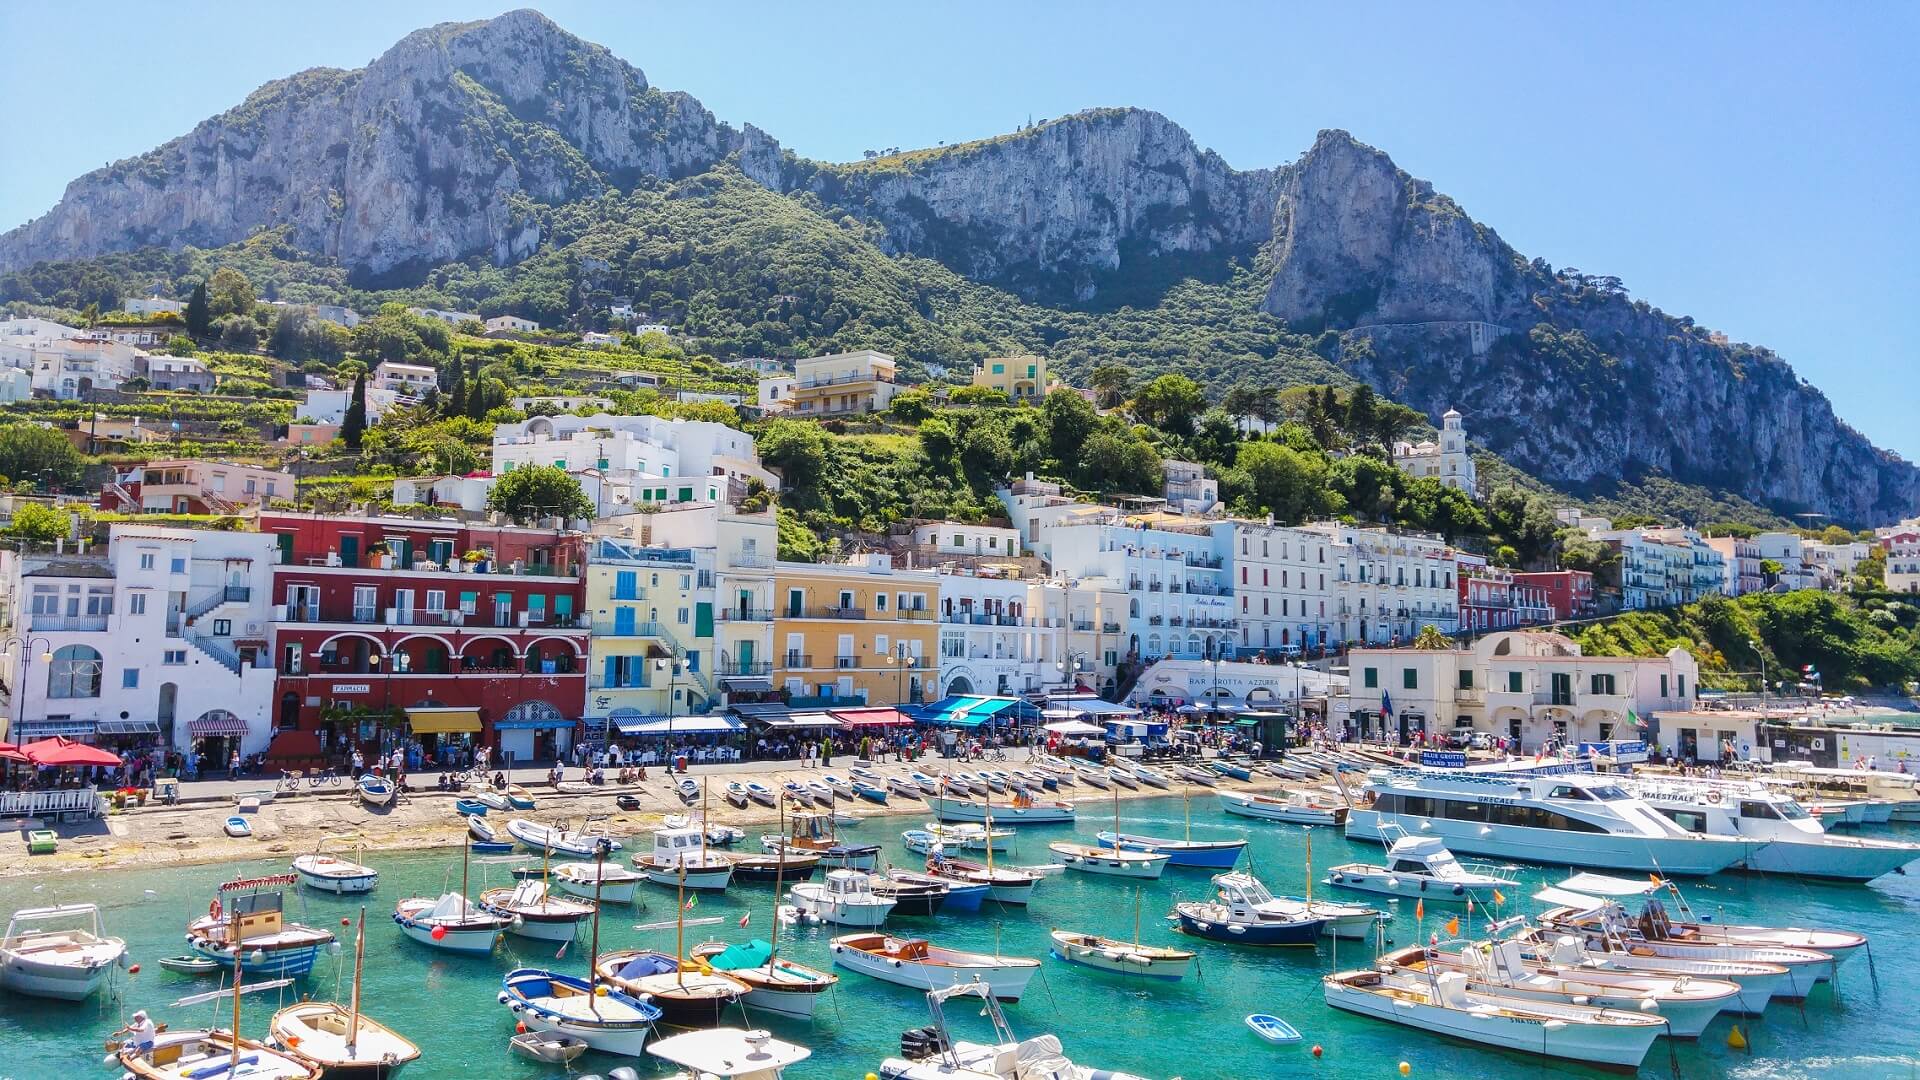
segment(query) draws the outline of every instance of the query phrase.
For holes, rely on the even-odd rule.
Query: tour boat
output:
[[[730,804],[740,809],[745,809],[751,801],[751,797],[745,786],[738,782],[729,782],[726,786],[724,797]]]
[[[1216,900],[1176,903],[1174,916],[1181,932],[1211,940],[1259,946],[1312,946],[1332,919],[1299,903],[1278,903],[1263,885],[1249,874],[1231,873],[1216,876],[1211,880],[1216,892]]]
[[[946,891],[939,910],[950,912],[977,912],[990,892],[990,886],[984,882],[970,882],[897,868],[889,868],[885,875],[889,880],[905,885],[936,885],[945,887]]]
[[[1048,845],[1050,851],[1070,869],[1111,876],[1147,879],[1159,879],[1171,857],[1162,853],[1111,846],[1089,845],[1067,842],[1055,842]]]
[[[630,904],[634,902],[638,883],[645,879],[641,873],[613,864],[595,863],[568,863],[553,868],[551,880],[562,892],[601,903]]]
[[[1112,846],[1116,839],[1123,850],[1160,853],[1169,856],[1168,866],[1198,868],[1229,869],[1236,865],[1247,843],[1244,839],[1216,841],[1203,841],[1173,839],[1135,834],[1104,831],[1097,835],[1102,844]]]
[[[785,1016],[803,1019],[811,1018],[820,997],[838,983],[838,976],[775,955],[772,944],[758,939],[742,944],[711,942],[695,946],[690,954],[711,968],[746,985],[749,989],[742,999],[750,1010],[764,1010]]]
[[[521,968],[506,974],[497,1000],[510,1010],[518,1024],[530,1030],[577,1038],[600,1052],[638,1058],[664,1011],[629,994],[598,985],[594,981],[547,970]]]
[[[237,959],[245,975],[264,974],[294,977],[310,971],[318,954],[336,940],[333,932],[283,920],[284,893],[279,888],[296,884],[298,876],[291,873],[252,879],[240,879],[222,884],[207,914],[190,922],[185,935],[192,951],[231,967],[236,961],[235,937],[240,943]]]
[[[1348,821],[1349,808],[1343,804],[1305,792],[1293,792],[1284,797],[1267,796],[1255,793],[1223,792],[1217,794],[1220,809],[1230,814],[1303,825],[1336,826]]]
[[[1181,979],[1187,974],[1195,957],[1194,952],[1166,947],[1145,946],[1137,942],[1054,929],[1050,934],[1053,944],[1050,952],[1060,960],[1118,974],[1173,980]]]
[[[887,875],[869,875],[867,886],[874,895],[895,901],[890,916],[929,917],[936,915],[942,908],[952,889],[947,883],[938,881],[902,881]]]
[[[600,954],[594,966],[597,977],[624,992],[649,1001],[662,1013],[662,1022],[676,1026],[709,1027],[718,1023],[726,1009],[742,998],[750,987],[729,975],[702,969],[665,952],[629,948]]]
[[[119,1045],[116,1057],[126,1080],[306,1080],[322,1080],[322,1069],[262,1043],[219,1029],[180,1029],[158,1033],[150,1051],[142,1053],[129,1044]]]
[[[86,999],[98,990],[117,966],[126,966],[126,945],[123,939],[104,936],[98,906],[89,902],[15,910],[0,942],[0,989],[29,996],[74,1001]]]
[[[420,1056],[418,1048],[408,1040],[361,1012],[362,972],[365,948],[365,912],[362,908],[356,934],[354,974],[349,1005],[309,1000],[288,1006],[276,1012],[269,1023],[270,1044],[298,1059],[321,1069],[327,1080],[384,1080]]]
[[[391,804],[395,798],[396,788],[392,782],[382,777],[370,773],[359,776],[355,783],[358,798],[369,806],[382,807]]]
[[[823,861],[819,855],[790,853],[783,854],[760,855],[732,854],[726,856],[732,867],[733,882],[762,884],[775,883],[781,878],[797,882],[811,879]]]
[[[1897,871],[1920,857],[1920,844],[1829,834],[1818,819],[1791,797],[1755,782],[1664,776],[1618,779],[1621,786],[1691,833],[1742,839],[1747,846],[1739,865],[1754,872],[1858,881],[1867,881]]]
[[[506,831],[523,846],[533,851],[559,856],[587,859],[595,857],[598,846],[603,841],[610,844],[610,851],[620,851],[621,844],[603,834],[582,830],[569,830],[520,818],[513,818],[506,823]]]
[[[343,895],[365,893],[373,890],[377,884],[378,872],[367,866],[323,853],[323,849],[328,839],[339,840],[358,839],[353,837],[323,837],[313,853],[297,856],[292,862],[292,869],[299,877],[301,883],[320,891]]]
[[[928,874],[941,879],[988,887],[990,898],[1002,904],[1026,905],[1042,875],[1029,870],[1000,867],[949,858],[941,852],[928,857],[926,868]]]
[[[901,1033],[901,1057],[884,1059],[876,1074],[879,1080],[1037,1080],[1040,1076],[1053,1080],[1141,1080],[1130,1074],[1081,1066],[1064,1057],[1061,1041],[1050,1033],[1023,1040],[1016,1039],[999,1006],[983,983],[972,982],[928,992],[927,998],[933,1024]],[[943,1004],[951,998],[977,995],[984,1001],[983,1015],[988,1017],[996,1041],[983,1044],[954,1039],[945,1019]]]
[[[834,964],[887,982],[927,990],[953,987],[979,980],[995,999],[1011,1002],[1018,1000],[1041,965],[1036,959],[974,953],[940,947],[922,939],[903,938],[880,933],[842,935],[833,939],[830,948]]]
[[[1449,769],[1399,768],[1374,770],[1367,779],[1366,800],[1349,811],[1347,838],[1380,842],[1382,825],[1396,825],[1411,835],[1437,835],[1451,850],[1549,864],[1637,870],[1665,875],[1710,875],[1741,861],[1750,846],[1737,839],[1692,834],[1620,786],[1615,777],[1577,772],[1536,773],[1524,768]]]
[[[762,848],[770,854],[817,855],[826,866],[868,870],[878,865],[880,845],[841,843],[835,839],[835,818],[830,814],[800,813],[791,816],[787,832],[780,834],[762,834]]]
[[[893,899],[876,895],[871,889],[869,875],[860,871],[837,869],[829,872],[823,883],[801,883],[789,890],[788,896],[792,903],[802,911],[834,924],[862,928],[877,927],[884,923],[896,903]]]
[[[1523,1000],[1473,991],[1466,975],[1456,972],[1419,976],[1375,969],[1335,973],[1322,978],[1326,1004],[1350,1012],[1487,1045],[1587,1063],[1638,1068],[1656,1038],[1668,1031],[1667,1022],[1651,1014],[1590,1006]]]
[[[783,1070],[811,1056],[811,1049],[775,1038],[766,1030],[744,1030],[736,1028],[716,1028],[711,1030],[688,1032],[659,1040],[648,1047],[648,1052],[665,1060],[684,1067],[682,1071],[665,1076],[661,1080],[782,1080]]]
[[[574,940],[579,925],[594,916],[595,905],[589,902],[552,895],[546,881],[528,878],[512,886],[483,890],[479,896],[479,906],[489,912],[512,918],[508,932],[530,939],[561,942]]]
[[[1624,942],[1605,941],[1601,950],[1590,949],[1581,937],[1527,928],[1509,940],[1521,946],[1525,961],[1584,976],[1590,974],[1641,975],[1734,983],[1740,993],[1731,1009],[1750,1014],[1761,1014],[1774,996],[1786,996],[1791,990],[1788,969],[1782,965],[1758,962],[1690,959],[1642,954],[1627,950]]]
[[[927,854],[935,844],[949,851],[984,851],[990,843],[996,852],[1009,852],[1016,832],[1009,829],[994,829],[990,831],[980,824],[945,824],[938,822],[928,822],[921,829],[904,831],[901,835],[905,847],[920,854]]]
[[[1437,836],[1400,836],[1389,846],[1386,865],[1350,863],[1332,867],[1324,883],[1356,891],[1413,898],[1439,904],[1463,904],[1469,901],[1484,908],[1495,902],[1495,894],[1519,896],[1519,881],[1490,866],[1460,864]]]
[[[1452,950],[1414,946],[1380,956],[1375,964],[1418,975],[1433,975],[1454,970],[1469,976],[1469,989],[1503,997],[1641,1011],[1666,1019],[1675,1037],[1696,1038],[1725,1008],[1736,1007],[1741,987],[1731,982],[1685,976],[1636,975],[1575,969],[1564,970],[1526,960],[1522,946],[1510,940]]]
[[[732,876],[734,864],[724,856],[706,852],[706,829],[693,824],[687,827],[656,830],[653,835],[653,849],[650,855],[635,855],[632,860],[634,868],[655,884],[704,891],[726,890]]]
[[[396,904],[393,919],[406,936],[427,946],[447,951],[475,953],[489,953],[513,921],[512,917],[483,909],[461,894],[449,892],[436,898],[418,897],[403,899]]]
[[[1022,797],[1001,803],[955,799],[936,795],[927,800],[929,807],[940,821],[984,823],[991,820],[1005,826],[1037,824],[1072,823],[1075,819],[1075,808],[1072,803],[1061,801],[1045,801]]]

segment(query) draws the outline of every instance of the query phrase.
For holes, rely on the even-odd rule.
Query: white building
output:
[[[512,315],[502,315],[485,320],[484,325],[489,332],[503,332],[534,333],[540,329],[539,324],[532,320]]]
[[[128,314],[149,315],[165,313],[183,313],[185,306],[182,302],[161,298],[155,295],[142,299],[127,298],[123,302],[123,310]]]
[[[403,398],[416,399],[422,396],[429,390],[437,387],[438,374],[434,367],[387,361],[379,364],[374,370],[368,386],[370,392],[375,389],[390,391]]]
[[[115,525],[105,548],[77,554],[8,556],[4,583],[15,642],[1,666],[12,684],[9,739],[20,742],[59,734],[119,749],[159,745],[202,752],[209,768],[224,768],[226,753],[263,751],[271,739],[275,680],[270,585],[277,546],[269,534]]]
[[[775,511],[770,507],[761,513],[743,513],[738,507],[711,503],[671,505],[643,517],[649,543],[706,551],[705,563],[713,567],[712,587],[715,605],[713,683],[720,694],[767,692],[773,690],[775,570],[778,541]]]
[[[1797,533],[1782,531],[1757,533],[1753,540],[1763,560],[1771,560],[1780,564],[1781,568],[1773,587],[1776,592],[1818,587],[1818,576],[1808,565],[1804,553],[1805,539]]]
[[[1123,591],[1126,597],[1124,655],[1149,661],[1163,657],[1187,659],[1234,655],[1238,640],[1226,549],[1227,531],[1217,523],[1166,515],[1143,515],[1116,521],[1059,522],[1044,529],[1052,571],[1074,581],[1093,581],[1100,587]]]
[[[1051,559],[1051,547],[1048,539],[1050,528],[1060,524],[1117,521],[1121,515],[1112,507],[1080,501],[1064,496],[1060,483],[1037,479],[1029,472],[1025,477],[996,492],[1026,549],[1044,559]]]
[[[1879,542],[1885,553],[1886,562],[1883,574],[1883,586],[1889,592],[1920,593],[1920,521],[1910,524],[1903,522],[1902,526],[1878,531]]]
[[[29,400],[32,395],[32,379],[28,371],[12,368],[0,368],[0,404]]]
[[[1008,527],[952,522],[931,522],[914,527],[911,532],[912,543],[916,549],[930,549],[934,554],[1016,558],[1021,552],[1020,536],[1017,530]]]
[[[1476,471],[1467,444],[1460,413],[1450,408],[1443,416],[1439,442],[1425,441],[1418,444],[1399,443],[1394,447],[1393,458],[1396,466],[1416,477],[1426,477],[1439,480],[1444,486],[1461,490],[1476,498],[1478,494]]]
[[[986,571],[944,570],[939,575],[939,665],[941,694],[979,694],[1003,696],[1021,694],[1059,683],[1061,677],[1053,665],[1058,660],[1064,627],[1055,619],[1032,613],[1032,587],[1024,580]]]
[[[1162,460],[1164,479],[1163,496],[1171,509],[1179,513],[1204,514],[1211,512],[1219,503],[1218,481],[1205,476],[1205,466],[1196,463],[1172,460]]]
[[[1344,561],[1351,558],[1351,548],[1323,531],[1274,525],[1270,517],[1266,522],[1238,521],[1231,522],[1232,583],[1235,593],[1240,653],[1293,655],[1344,638],[1340,633],[1338,577]]]
[[[614,408],[614,403],[608,398],[592,395],[542,395],[510,398],[510,408],[525,412],[537,407],[551,408],[560,412],[573,412],[583,408],[593,408],[602,412]]]
[[[307,392],[304,402],[297,411],[296,419],[306,423],[338,426],[343,422],[353,396],[351,389],[337,390],[314,389]],[[399,402],[399,393],[369,385],[365,392],[366,420],[369,425],[376,423]]]
[[[1329,558],[1337,564],[1328,578],[1334,589],[1334,602],[1327,607],[1332,640],[1376,643],[1409,642],[1425,627],[1432,626],[1447,634],[1458,628],[1456,565],[1452,550],[1438,537],[1333,523],[1313,523],[1302,527],[1330,539]]]
[[[147,355],[140,349],[48,320],[31,318],[0,320],[0,366],[29,372],[34,392],[65,400],[79,399],[91,389],[113,389],[137,375]]]
[[[777,490],[778,476],[761,466],[751,435],[722,424],[651,416],[616,416],[603,413],[585,417],[568,414],[533,417],[523,422],[496,425],[493,448],[493,471],[500,473],[525,465],[553,465],[572,471],[592,469],[642,489],[641,502],[664,503],[726,499],[730,481],[743,484],[752,479]]]
[[[776,375],[769,378],[764,378],[759,381],[757,391],[757,402],[760,409],[767,411],[784,410],[790,405],[797,379],[789,375]]]
[[[619,334],[594,331],[586,331],[581,336],[582,345],[592,347],[610,347],[615,346],[620,342],[621,338]]]
[[[1820,588],[1834,590],[1842,588],[1859,563],[1870,556],[1873,545],[1862,540],[1833,544],[1808,540],[1804,542],[1802,550],[1804,563],[1814,574]]]
[[[438,320],[456,328],[467,323],[479,323],[483,321],[478,314],[474,313],[419,307],[410,307],[406,309],[409,314],[419,317]]]
[[[201,361],[193,358],[158,355],[144,358],[145,375],[155,390],[212,391],[216,380],[207,365]]]

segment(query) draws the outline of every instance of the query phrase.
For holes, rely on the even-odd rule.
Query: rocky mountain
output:
[[[927,261],[1010,297],[985,323],[997,339],[1035,348],[1059,340],[1074,311],[1146,310],[1197,325],[1211,314],[1168,310],[1196,294],[1173,287],[1184,278],[1239,289],[1274,319],[1274,333],[1336,360],[1346,373],[1435,416],[1453,404],[1465,410],[1476,438],[1520,468],[1575,491],[1651,474],[1738,494],[1782,512],[1812,510],[1862,524],[1920,509],[1920,473],[1844,425],[1823,396],[1767,350],[1737,344],[1628,297],[1618,283],[1527,260],[1449,199],[1344,132],[1324,132],[1298,161],[1272,169],[1234,170],[1166,118],[1142,110],[1097,109],[982,141],[831,165],[799,158],[756,129],[721,124],[692,97],[653,88],[640,70],[524,10],[486,21],[421,29],[359,71],[313,70],[263,87],[235,109],[148,153],[78,178],[49,213],[0,237],[0,271],[155,247],[222,248],[272,230],[278,244],[345,268],[361,287],[451,289],[471,272],[436,270],[474,258],[543,276],[543,315],[564,317],[636,252],[647,249],[645,273],[627,266],[627,287],[659,288],[667,270],[722,256],[726,269],[702,271],[706,307],[740,305],[739,321],[768,329],[767,305],[784,306],[796,340],[858,330],[829,287],[815,296],[780,283],[807,253],[759,254],[792,230],[713,254],[670,231],[672,201],[696,196],[743,208],[752,200],[719,195],[744,178],[803,213],[814,249],[850,247],[899,260],[901,273],[864,275],[905,317],[943,326],[955,290],[912,269]],[[1265,352],[1175,360],[1196,373],[1228,370],[1257,378]],[[738,297],[713,288],[719,282],[749,283]],[[448,296],[474,303],[499,291]]]

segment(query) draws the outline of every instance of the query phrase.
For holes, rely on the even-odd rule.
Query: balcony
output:
[[[903,608],[895,611],[894,615],[895,621],[934,621],[937,613],[931,608]]]
[[[773,666],[771,662],[761,661],[726,661],[717,665],[713,674],[721,678],[738,677],[766,676],[771,673]]]
[[[857,655],[836,655],[834,667],[841,670],[848,670],[857,669],[861,666],[860,659]]]
[[[1071,625],[1072,630],[1079,632],[1093,632],[1095,624],[1090,621],[1084,621],[1074,620]],[[1115,627],[1115,632],[1117,632],[1117,627]]]
[[[730,566],[748,569],[770,569],[773,565],[773,559],[769,556],[757,552],[735,551],[728,555],[728,562]]]
[[[810,669],[814,666],[812,655],[803,653],[790,651],[782,654],[779,666],[786,669]]]
[[[30,618],[29,630],[35,632],[99,632],[107,630],[110,616],[106,614],[83,615],[32,614]]]
[[[1181,626],[1185,624],[1185,619],[1181,616],[1176,615],[1170,617],[1168,620],[1168,624],[1172,626]]]
[[[867,371],[831,376],[810,378],[795,383],[796,390],[881,382],[891,383],[893,379],[891,375],[875,371]]]
[[[1163,621],[1163,617],[1159,615],[1152,615],[1147,620],[1149,625],[1154,626],[1162,625]]]
[[[732,607],[722,609],[716,613],[718,621],[728,623],[752,622],[761,623],[773,621],[774,614],[771,608]]]
[[[621,625],[610,619],[594,619],[591,624],[591,631],[594,637],[617,638],[663,638],[659,622],[638,622]]]
[[[1121,632],[1122,628],[1120,624],[1112,622],[1102,624],[1102,632],[1109,634],[1117,634]]]
[[[1142,589],[1143,583],[1141,579],[1137,578],[1130,578],[1127,587],[1129,591],[1138,591]]]
[[[1163,587],[1161,582],[1157,581],[1154,581],[1148,584],[1148,592],[1161,592]]]

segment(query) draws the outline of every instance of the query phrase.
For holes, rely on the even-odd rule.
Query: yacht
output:
[[[1332,867],[1324,883],[1349,889],[1393,896],[1407,896],[1434,903],[1461,904],[1471,902],[1487,908],[1497,902],[1495,894],[1521,896],[1519,881],[1497,867],[1460,863],[1437,837],[1399,835],[1389,843],[1387,864],[1350,863]]]
[[[900,1056],[885,1059],[873,1075],[882,1080],[1028,1080],[1042,1077],[1054,1080],[1141,1080],[1131,1074],[1081,1065],[1065,1057],[1060,1039],[1048,1033],[1022,1040],[1015,1037],[996,1000],[983,983],[972,981],[928,992],[927,998],[933,1024],[901,1033]],[[981,1044],[953,1038],[942,1005],[953,997],[978,996],[984,1002],[982,1013],[990,1023],[995,1042]]]
[[[1738,840],[1691,833],[1621,787],[1616,778],[1554,766],[1538,771],[1527,768],[1447,769],[1395,768],[1370,772],[1361,801],[1347,816],[1346,837],[1380,843],[1382,828],[1396,826],[1413,836],[1438,836],[1450,850],[1542,863],[1701,876],[1724,870],[1744,858],[1751,846]]]
[[[108,978],[116,966],[126,967],[126,945],[122,939],[104,936],[98,906],[89,903],[22,909],[14,912],[0,943],[0,988],[29,996],[78,1001],[93,995]]]
[[[1691,833],[1739,839],[1748,846],[1741,865],[1750,871],[1865,882],[1900,869],[1920,857],[1920,844],[1830,834],[1822,824],[1791,796],[1754,781],[1700,779],[1670,776],[1620,778],[1619,785]]]

